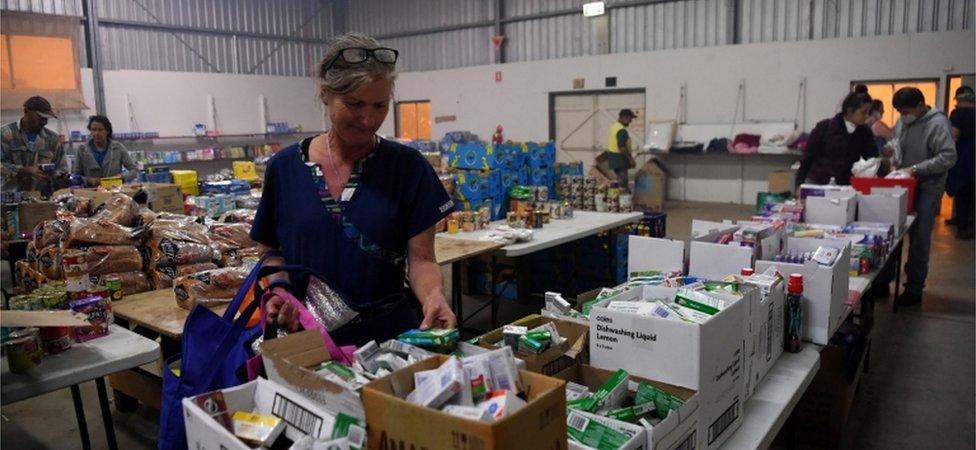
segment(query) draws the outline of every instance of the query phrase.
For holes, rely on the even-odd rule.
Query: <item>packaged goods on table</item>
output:
[[[517,396],[523,389],[521,380],[511,348],[507,347],[478,355],[462,358],[450,357],[437,369],[414,373],[415,387],[405,398],[408,402],[422,406],[440,409],[450,406],[474,407],[482,410],[485,414],[483,418],[488,422],[500,420],[525,405],[525,401]],[[467,416],[466,410],[462,409],[447,412]]]
[[[176,266],[159,266],[153,265],[149,271],[149,276],[155,289],[169,288],[173,286],[173,280],[179,277],[190,275],[201,272],[217,269],[217,264],[209,263],[198,263]]]
[[[129,245],[96,245],[84,249],[85,257],[89,274],[98,275],[112,273],[129,272],[142,270],[143,266],[143,258],[137,247]]]
[[[251,225],[246,223],[216,223],[210,226],[210,236],[213,243],[218,250],[222,253],[229,250],[233,250],[245,248],[256,247],[258,244],[250,238]]]
[[[143,271],[133,271],[114,273],[101,274],[97,275],[93,274],[89,275],[90,284],[94,286],[107,286],[110,279],[117,278],[120,284],[123,295],[131,295],[151,290],[150,277]]]
[[[188,216],[160,215],[152,223],[149,228],[150,236],[154,239],[169,239],[175,241],[182,241],[208,245],[212,242],[208,234],[209,231],[206,226],[196,221],[196,218]]]
[[[54,245],[58,245],[64,236],[68,234],[68,222],[61,220],[47,220],[38,224],[33,231],[33,242],[36,249],[42,249]]]
[[[252,224],[257,210],[251,209],[236,209],[227,212],[221,215],[218,220],[219,222],[228,223],[243,223]]]
[[[98,338],[109,334],[109,327],[114,321],[111,299],[103,295],[95,295],[70,301],[69,304],[72,311],[86,315],[87,320],[93,325],[86,327],[75,327],[75,337],[78,342],[84,342]]]
[[[249,248],[233,249],[222,252],[219,256],[220,258],[219,262],[221,267],[237,267],[242,265],[246,262],[253,262],[255,263],[260,259],[261,251],[260,247],[251,247]]]
[[[51,245],[39,251],[37,258],[37,262],[36,267],[43,275],[49,279],[59,279],[63,278],[63,274],[61,260],[61,248],[57,245]]]
[[[114,193],[105,203],[100,210],[92,216],[93,219],[106,220],[125,226],[135,226],[140,211],[139,206],[133,198],[123,193]]]
[[[454,345],[459,339],[460,335],[459,330],[455,328],[445,329],[438,329],[433,328],[425,330],[415,329],[401,333],[396,340],[412,345],[433,351],[439,353],[447,353],[453,350]]]
[[[15,262],[14,273],[14,284],[23,292],[30,292],[34,290],[39,286],[48,280],[44,275],[34,268],[25,260]]]
[[[390,340],[378,346],[375,341],[370,341],[354,352],[355,363],[352,370],[361,371],[363,376],[368,379],[375,379],[389,374],[397,367],[401,368],[433,356],[435,354],[422,348],[397,340]]]
[[[150,239],[146,242],[146,247],[149,251],[149,261],[157,266],[175,266],[210,262],[214,260],[215,254],[214,249],[208,244],[154,237]]]
[[[70,221],[68,234],[64,239],[64,248],[74,248],[89,245],[137,245],[138,239],[133,229],[105,220],[75,218]]]
[[[201,272],[177,278],[172,282],[177,304],[181,307],[188,310],[198,303],[208,306],[229,302],[240,288],[249,272],[242,268],[225,268]]]

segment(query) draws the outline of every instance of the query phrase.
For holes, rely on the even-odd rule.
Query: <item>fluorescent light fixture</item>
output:
[[[583,4],[583,17],[592,17],[599,16],[605,14],[605,1],[597,1]]]

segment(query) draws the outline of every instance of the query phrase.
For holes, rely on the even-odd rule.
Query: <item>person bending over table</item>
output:
[[[809,141],[796,176],[796,188],[805,183],[828,184],[832,177],[838,185],[849,185],[853,164],[861,158],[869,158],[878,156],[878,152],[871,129],[866,125],[872,106],[872,99],[867,93],[855,91],[846,96],[842,104],[842,111],[832,118],[819,122],[811,132]]]
[[[453,210],[453,204],[434,171],[420,153],[398,143],[380,138],[375,134],[389,113],[396,75],[397,50],[381,47],[374,38],[357,34],[340,36],[328,47],[319,68],[320,96],[328,111],[332,127],[326,133],[306,139],[277,153],[268,161],[263,192],[250,236],[272,253],[264,265],[290,264],[304,266],[345,296],[358,317],[336,329],[328,331],[339,345],[361,345],[373,339],[381,342],[418,325],[417,314],[404,289],[404,275],[423,309],[420,327],[455,327],[456,319],[443,293],[440,270],[434,255],[435,224]],[[295,309],[275,296],[267,304],[268,320],[283,330],[295,331],[300,327]],[[270,277],[272,291],[289,288],[282,278]]]
[[[138,167],[132,160],[126,147],[121,143],[113,139],[112,125],[107,117],[100,115],[94,115],[89,118],[88,129],[91,134],[91,138],[86,145],[78,150],[77,162],[73,173],[83,176],[88,186],[95,186],[99,185],[101,178],[121,175],[125,183],[132,180],[138,175]],[[127,169],[125,173],[121,172],[123,167]]]

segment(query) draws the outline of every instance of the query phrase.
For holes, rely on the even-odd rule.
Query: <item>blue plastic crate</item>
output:
[[[536,186],[546,186],[552,188],[553,184],[553,172],[551,167],[532,167],[529,173],[530,175],[529,184]]]
[[[456,193],[458,198],[462,200],[475,200],[498,196],[502,191],[502,179],[501,172],[497,170],[483,171],[467,170],[463,170],[455,174]]]
[[[525,158],[525,165],[535,168],[542,167],[552,167],[555,163],[555,146],[553,141],[546,143],[537,143],[531,142],[523,143],[522,147],[522,151]]]
[[[514,153],[506,150],[496,151],[495,147],[491,144],[476,142],[474,143],[459,143],[451,144],[446,153],[448,157],[448,165],[453,168],[473,170],[484,170],[499,169],[507,167],[513,167]]]

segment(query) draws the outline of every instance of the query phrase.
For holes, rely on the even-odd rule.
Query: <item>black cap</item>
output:
[[[954,98],[958,100],[973,101],[976,96],[972,87],[964,85],[958,88],[955,92]]]
[[[53,113],[51,105],[47,100],[39,96],[35,96],[28,99],[24,104],[25,109],[36,112],[43,117],[48,118],[57,118],[57,116]]]
[[[635,112],[633,110],[629,109],[622,109],[619,113],[618,117],[621,118],[629,117],[632,118],[636,118],[637,116]]]

